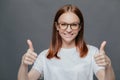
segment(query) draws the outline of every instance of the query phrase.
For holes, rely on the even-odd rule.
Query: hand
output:
[[[28,43],[29,48],[25,54],[23,55],[22,59],[22,63],[26,65],[32,65],[36,59],[37,57],[37,55],[34,51],[33,45],[31,40],[27,40],[27,45]]]
[[[106,54],[104,48],[105,50],[106,41],[103,41],[100,47],[99,53],[97,55],[96,53],[94,57],[95,59],[95,63],[96,61],[97,65],[102,66],[106,68],[111,65],[111,63],[110,59]]]

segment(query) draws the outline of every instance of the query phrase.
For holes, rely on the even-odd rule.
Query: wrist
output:
[[[106,64],[106,69],[113,67],[112,66],[110,58],[107,56],[106,62],[107,66]]]
[[[106,67],[106,70],[108,70],[112,68],[112,66],[110,62]]]
[[[28,67],[28,64],[25,64],[23,60],[21,62],[21,66],[26,67]]]
[[[28,65],[23,62],[21,62],[20,66],[26,68],[28,68]]]

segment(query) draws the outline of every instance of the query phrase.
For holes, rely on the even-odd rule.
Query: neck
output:
[[[75,47],[75,41],[69,42],[64,42],[63,40],[62,44],[62,48],[71,48]]]

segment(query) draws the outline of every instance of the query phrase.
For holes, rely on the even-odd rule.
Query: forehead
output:
[[[71,12],[67,12],[65,13],[64,13],[59,17],[58,22],[73,23],[76,22],[80,22],[79,18],[75,13]]]

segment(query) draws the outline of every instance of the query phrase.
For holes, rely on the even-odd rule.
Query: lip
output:
[[[64,36],[67,38],[70,38],[74,35],[72,34],[65,34],[64,32]]]

